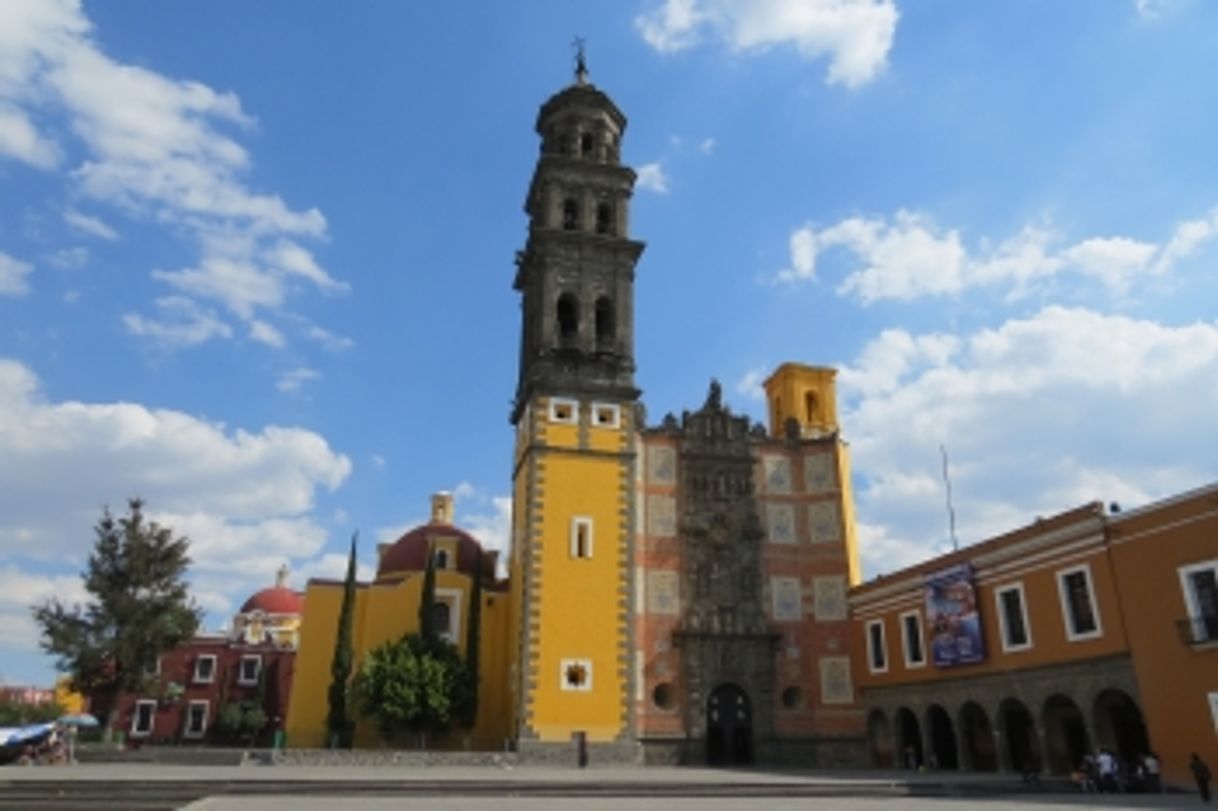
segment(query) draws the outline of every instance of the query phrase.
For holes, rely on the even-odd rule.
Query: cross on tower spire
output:
[[[572,46],[575,50],[575,59],[576,63],[575,72],[575,77],[578,85],[585,85],[587,82],[587,76],[588,72],[586,63],[585,42],[584,38],[576,36],[572,42]]]

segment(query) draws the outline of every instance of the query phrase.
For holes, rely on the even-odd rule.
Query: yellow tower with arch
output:
[[[840,438],[837,413],[836,369],[789,362],[781,365],[764,382],[772,435],[807,439],[830,437],[837,443],[838,479],[841,483],[844,536],[849,585],[853,586],[862,582],[851,484],[849,446]]]
[[[543,104],[536,125],[542,148],[525,204],[530,226],[526,245],[518,254],[514,287],[522,296],[522,331],[519,379],[511,418],[517,432],[513,471],[512,620],[515,631],[508,677],[517,742],[521,750],[568,747],[579,733],[602,755],[633,752],[632,577],[636,409],[639,393],[634,383],[633,288],[635,265],[645,246],[627,237],[628,207],[636,173],[620,163],[620,143],[627,121],[607,95],[588,82],[582,63],[574,82]]]

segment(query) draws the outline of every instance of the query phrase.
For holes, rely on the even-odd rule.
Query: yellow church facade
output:
[[[356,584],[351,639],[355,672],[371,650],[417,632],[427,554],[434,555],[436,564],[435,598],[446,621],[439,631],[465,655],[474,577],[483,577],[479,648],[482,675],[479,691],[481,705],[475,726],[468,732],[455,729],[447,740],[429,742],[435,746],[467,746],[486,749],[502,748],[509,736],[510,718],[502,673],[507,672],[508,594],[494,579],[495,554],[478,555],[480,544],[451,523],[453,496],[443,493],[433,497],[431,521],[378,548],[378,571],[373,582]],[[300,748],[328,747],[327,721],[331,666],[344,590],[344,581],[312,579],[307,585],[286,728],[288,746]],[[357,747],[376,747],[383,744],[373,722],[361,718],[356,724],[354,742]],[[477,561],[482,560],[482,571],[474,570]]]
[[[575,81],[542,104],[535,124],[542,148],[523,204],[530,223],[513,281],[522,307],[519,374],[510,417],[515,433],[511,470],[512,516],[506,580],[496,580],[492,554],[479,555],[479,543],[453,524],[451,497],[436,497],[431,520],[379,550],[376,578],[356,588],[352,639],[355,669],[375,647],[415,632],[427,556],[435,560],[437,599],[447,605],[448,635],[463,653],[474,577],[482,578],[478,719],[471,733],[456,731],[431,746],[515,750],[523,759],[569,759],[575,741],[584,742],[594,762],[792,763],[806,766],[859,764],[864,758],[864,726],[851,675],[845,596],[859,577],[847,449],[838,432],[833,369],[785,364],[766,383],[770,428],[730,411],[716,382],[702,407],[648,426],[634,375],[634,280],[645,245],[629,236],[629,207],[636,176],[619,158],[627,119],[608,96],[588,82],[581,62]],[[313,579],[307,587],[286,736],[290,747],[325,747],[329,676],[344,583]],[[361,719],[355,732],[355,746],[381,746],[375,726]]]

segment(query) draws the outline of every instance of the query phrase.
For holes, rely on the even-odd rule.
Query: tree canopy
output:
[[[89,599],[83,604],[67,605],[57,597],[32,607],[33,616],[40,627],[42,649],[57,658],[57,668],[70,675],[72,688],[96,700],[103,715],[107,716],[118,693],[142,690],[159,656],[195,634],[202,613],[188,593],[184,577],[190,562],[188,538],[174,535],[172,529],[145,520],[142,501],[137,498],[128,501],[128,514],[116,519],[106,507],[95,527],[94,547],[82,576]]]
[[[408,732],[419,735],[440,734],[446,731],[467,712],[466,706],[472,699],[467,670],[456,647],[443,639],[428,640],[422,636],[413,634],[379,646],[368,654],[355,681],[355,693],[361,713],[374,721],[383,739],[392,742]]]

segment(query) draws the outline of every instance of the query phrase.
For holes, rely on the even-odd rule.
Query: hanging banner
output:
[[[925,613],[931,641],[932,659],[935,666],[946,667],[981,662],[985,657],[985,652],[980,619],[978,612],[972,565],[965,563],[927,576],[925,580]]]

